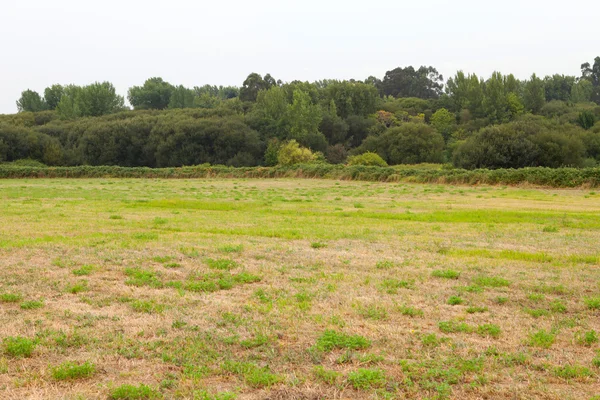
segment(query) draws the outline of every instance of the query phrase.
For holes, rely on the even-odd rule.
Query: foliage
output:
[[[290,141],[282,145],[278,152],[277,159],[279,165],[286,166],[297,164],[306,164],[315,161],[315,155],[308,148],[302,147],[294,140],[290,140]]]
[[[349,157],[347,164],[350,165],[356,165],[373,166],[386,167],[388,164],[376,153],[370,152],[366,152],[362,154]]]

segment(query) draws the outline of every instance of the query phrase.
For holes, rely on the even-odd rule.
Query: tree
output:
[[[310,98],[306,93],[300,90],[295,90],[293,94],[293,102],[288,107],[286,115],[286,119],[289,129],[287,139],[294,139],[303,144],[309,146],[316,136],[323,136],[318,130],[322,117],[321,110],[319,106],[311,103]],[[326,143],[323,137],[325,147]],[[315,150],[321,150],[319,147]]]
[[[322,92],[322,105],[329,107],[332,101],[335,103],[337,115],[344,119],[351,115],[368,116],[377,110],[380,101],[379,94],[376,88],[372,85],[359,82],[341,81],[337,81],[328,85]]]
[[[154,77],[146,80],[143,86],[134,86],[129,89],[127,97],[131,105],[136,109],[157,109],[161,110],[166,108],[169,106],[172,93],[174,89],[173,85],[165,81],[159,77]]]
[[[465,75],[462,71],[458,71],[455,77],[449,79],[446,87],[446,91],[454,105],[454,111],[459,112],[465,109],[469,110],[471,114],[477,117],[483,117],[483,105],[482,107],[484,95],[483,90],[484,84],[477,75],[473,74]]]
[[[57,111],[60,117],[64,119],[71,119],[79,117],[99,116],[113,113],[124,110],[124,100],[122,96],[116,94],[114,86],[109,82],[98,82],[82,87],[71,85],[65,87],[60,101],[57,106]]]
[[[593,66],[590,65],[590,63],[585,63],[581,65],[581,70],[582,74],[580,79],[584,79],[589,81],[592,85],[593,88],[591,96],[591,101],[600,104],[600,56],[595,58]]]
[[[565,101],[566,102],[570,100],[572,88],[576,81],[576,78],[573,76],[568,76],[556,74],[551,76],[547,76],[544,78],[545,100],[548,102],[555,100]]]
[[[581,79],[572,86],[571,95],[571,101],[575,103],[586,103],[591,101],[592,96],[594,89],[591,82],[585,79]]]
[[[535,72],[525,84],[524,87],[524,92],[523,96],[525,109],[534,113],[538,113],[544,105],[546,100],[546,96],[544,82],[536,76]]]
[[[48,107],[44,101],[38,93],[29,89],[22,92],[20,99],[16,101],[17,107],[19,112],[29,111],[30,112],[37,112],[45,110]]]
[[[430,121],[431,125],[443,136],[447,142],[456,128],[456,116],[444,108],[438,110],[431,116]]]
[[[409,122],[396,127],[388,129],[379,136],[371,136],[367,137],[361,146],[353,151],[358,154],[369,151],[378,153],[389,165],[401,164],[438,163],[443,162],[444,140],[441,134],[437,132],[434,128],[426,124]]]
[[[246,79],[240,89],[239,96],[241,101],[255,102],[257,98],[258,94],[261,90],[267,90],[273,86],[279,84],[275,80],[270,74],[266,74],[264,78],[259,74],[255,73],[251,73]]]
[[[81,116],[99,116],[113,113],[124,109],[124,100],[122,96],[117,95],[114,86],[109,82],[96,82],[82,88],[77,98],[78,108]]]
[[[285,144],[280,147],[278,154],[278,164],[286,166],[290,165],[308,163],[315,161],[315,155],[307,148],[300,146],[298,142],[294,140],[291,140]]]
[[[483,107],[486,116],[493,123],[498,123],[505,122],[508,118],[508,107],[507,94],[504,87],[504,78],[500,72],[494,72],[490,78],[485,82],[484,91]]]
[[[195,94],[193,90],[186,88],[182,85],[179,85],[172,90],[168,107],[171,108],[190,108],[194,106]]]
[[[64,92],[63,86],[59,84],[55,84],[50,87],[47,87],[44,92],[44,99],[47,105],[48,109],[52,110],[56,109],[61,99]]]
[[[347,165],[355,165],[374,166],[385,167],[389,165],[376,153],[370,152],[366,152],[359,155],[352,156],[348,158]]]
[[[417,70],[410,66],[405,68],[396,68],[390,71],[387,71],[381,83],[381,92],[385,95],[390,95],[396,97],[416,97],[426,99],[437,98],[442,93],[443,83],[443,76],[433,67],[428,67],[422,66]]]

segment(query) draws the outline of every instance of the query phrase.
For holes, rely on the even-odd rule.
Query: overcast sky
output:
[[[385,1],[319,0],[286,1],[282,0],[219,1],[181,0],[160,1],[117,0],[90,1],[76,0],[4,0],[0,12],[0,113],[13,113],[21,91],[29,88],[42,93],[45,87],[55,83],[81,85],[108,79],[124,97],[129,86],[142,84],[147,77],[159,76],[172,83],[191,87],[206,84],[239,86],[250,72],[270,73],[277,79],[311,81],[326,78],[363,79],[371,75],[381,78],[387,70],[400,66],[433,65],[447,78],[460,69],[488,77],[495,69],[524,79],[534,72],[541,75],[556,73],[578,75],[580,64],[600,55],[598,19],[600,2],[596,0],[505,0],[501,2],[474,0]]]

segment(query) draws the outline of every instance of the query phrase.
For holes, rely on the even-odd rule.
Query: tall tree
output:
[[[240,90],[239,96],[241,101],[255,102],[257,98],[259,91],[263,90],[267,90],[271,87],[279,84],[279,81],[276,82],[274,78],[270,74],[266,74],[264,78],[259,74],[257,73],[251,73],[246,79],[243,84]]]
[[[546,99],[546,95],[544,83],[541,79],[537,77],[535,73],[534,73],[529,80],[525,83],[523,97],[524,101],[524,105],[527,110],[537,114],[541,109],[545,103]]]
[[[557,74],[550,76],[546,76],[544,79],[545,95],[546,101],[558,100],[563,101],[569,101],[570,99],[572,88],[575,83],[576,79],[574,76],[568,76]]]
[[[581,79],[587,80],[592,84],[593,90],[591,96],[591,101],[600,104],[600,56],[595,58],[593,66],[590,65],[590,63],[585,63],[581,65],[581,70],[582,74]]]
[[[421,66],[417,71],[411,66],[403,68],[399,67],[389,71],[387,71],[381,83],[381,90],[384,95],[390,95],[396,97],[416,97],[426,99],[437,98],[442,93],[443,83],[443,77],[434,67],[430,67]]]
[[[52,110],[56,109],[59,103],[64,92],[63,86],[59,84],[55,84],[50,87],[47,87],[44,92],[44,98],[48,107],[48,109]]]
[[[194,106],[195,93],[192,89],[188,89],[181,85],[179,85],[172,90],[168,107],[171,108],[190,108]]]
[[[490,78],[485,83],[483,106],[486,115],[492,123],[498,123],[505,122],[508,117],[508,105],[507,94],[504,85],[505,80],[501,73],[495,71]]]
[[[17,107],[19,112],[27,111],[32,112],[37,112],[45,110],[48,107],[37,91],[28,90],[22,91],[20,99],[16,101]]]
[[[143,86],[134,86],[129,89],[127,97],[131,105],[136,109],[166,109],[169,105],[171,96],[174,89],[173,85],[165,81],[159,77],[154,77],[146,80]]]

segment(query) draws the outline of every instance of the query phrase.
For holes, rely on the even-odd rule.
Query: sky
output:
[[[249,73],[270,74],[281,81],[332,79],[364,79],[372,75],[382,79],[386,71],[398,67],[432,65],[447,79],[459,69],[487,77],[496,70],[525,79],[534,72],[542,76],[557,73],[579,76],[581,64],[599,56],[597,17],[600,13],[600,3],[596,0],[527,0],[494,2],[477,0],[429,1],[376,0],[366,1],[309,0],[295,1],[278,0],[226,1],[179,0],[162,1],[114,0],[93,1],[71,0],[5,0],[0,11],[0,113],[14,113],[21,90],[30,89],[43,93],[44,88],[55,83],[84,85],[97,81],[110,81],[125,98],[129,87],[142,84],[149,77],[159,76],[173,84],[191,87],[207,84],[240,86]]]

